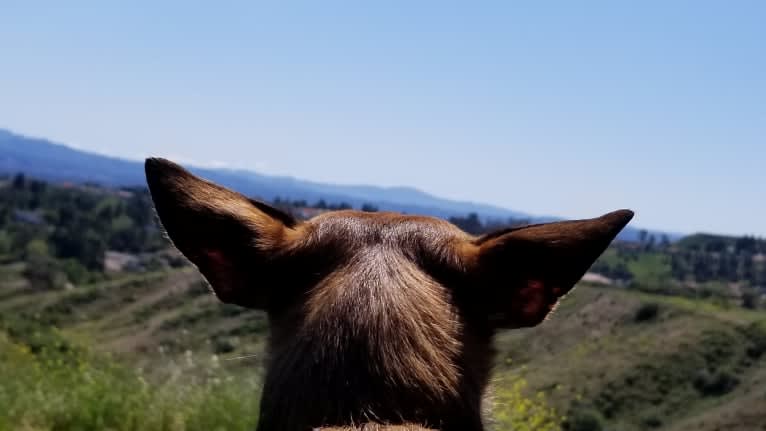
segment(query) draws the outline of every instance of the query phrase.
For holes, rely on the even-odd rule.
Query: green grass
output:
[[[571,304],[564,304],[556,315],[539,328],[507,333],[502,340],[502,356],[510,365],[501,363],[500,368],[517,369],[522,363],[523,375],[533,390],[560,389],[550,392],[550,400],[557,409],[571,418],[587,412],[607,429],[633,430],[668,429],[702,415],[710,409],[724,408],[734,416],[766,424],[766,409],[754,407],[766,405],[766,390],[753,395],[756,386],[766,372],[766,314],[723,306],[707,301],[672,297],[608,288],[589,288],[583,286],[576,291]],[[732,419],[726,429],[749,430],[749,422]],[[694,423],[698,430],[718,429],[714,422],[709,420],[704,423]]]
[[[9,430],[93,431],[97,430],[132,431],[170,431],[253,430],[257,422],[260,385],[257,377],[228,373],[213,362],[200,365],[189,354],[181,361],[159,382],[106,356],[97,354],[67,341],[57,330],[41,328],[28,322],[16,322],[10,333],[0,332],[0,417],[0,431]],[[525,381],[507,375],[497,392],[494,408],[493,430],[558,431],[563,418],[550,407],[542,393],[527,397]]]
[[[96,354],[68,342],[56,331],[37,328],[27,333],[17,333],[23,341],[11,337],[5,333],[0,333],[0,381],[4,382],[0,389],[0,430],[120,430],[167,431],[252,430],[257,420],[258,381],[253,377],[234,376],[210,367],[203,373],[190,364],[178,364],[165,381],[150,383],[141,373],[105,356]]]
[[[668,256],[660,253],[643,253],[636,258],[628,260],[627,265],[628,269],[634,276],[637,282],[651,286],[661,285],[668,282],[672,277],[671,273],[670,260]]]
[[[179,430],[252,429],[256,419],[267,329],[265,314],[219,304],[193,272],[183,270],[132,277],[120,277],[72,290],[47,291],[13,284],[9,301],[0,301],[0,380],[0,430]],[[494,429],[499,430],[585,430],[599,425],[605,430],[636,431],[650,429],[681,431],[760,430],[766,419],[766,313],[744,309],[715,300],[652,294],[627,288],[580,286],[564,300],[552,318],[535,328],[502,332],[497,338],[498,362],[494,376]],[[251,355],[256,357],[235,361],[225,359]]]

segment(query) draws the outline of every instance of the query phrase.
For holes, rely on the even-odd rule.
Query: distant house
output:
[[[183,267],[188,265],[188,261],[179,251],[174,248],[167,248],[159,251],[146,253],[134,254],[111,250],[105,252],[103,260],[103,265],[104,271],[108,273],[129,272],[142,272],[162,269]]]
[[[588,272],[582,277],[582,281],[585,282],[594,284],[609,285],[613,284],[613,280],[607,277],[597,273],[592,272]]]
[[[16,209],[13,214],[15,221],[22,223],[30,224],[35,225],[40,225],[44,224],[44,220],[42,214],[36,211],[32,211]]]
[[[141,269],[141,263],[139,257],[132,254],[114,251],[106,251],[104,257],[104,272],[114,272],[133,271]]]

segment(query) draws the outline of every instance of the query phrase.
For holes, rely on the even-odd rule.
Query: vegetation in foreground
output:
[[[550,391],[552,405],[567,416],[566,430],[643,430],[652,429],[675,430],[766,430],[766,315],[709,300],[680,298],[611,288],[581,287],[567,298],[553,318],[538,328],[505,333],[500,338],[501,357],[510,363],[500,363],[499,370],[518,370],[534,390]]]
[[[20,320],[11,323],[6,319],[0,338],[0,380],[3,384],[0,393],[0,430],[115,430],[170,431],[253,430],[257,422],[259,385],[257,373],[229,372],[221,367],[218,357],[214,354],[203,364],[190,355],[185,355],[172,366],[172,372],[162,376],[150,376],[121,362],[72,343],[59,330],[41,327],[38,323]],[[520,379],[506,378],[499,390],[495,411],[494,430],[551,431],[560,429],[561,418],[548,405],[542,392],[532,399],[524,395],[526,383]]]
[[[58,331],[27,323],[17,324],[0,334],[0,379],[3,383],[0,394],[0,430],[244,430],[253,429],[257,418],[257,404],[258,382],[253,378],[234,377],[211,368],[207,376],[191,363],[178,365],[177,374],[171,376],[162,384],[148,381],[142,373],[103,355],[95,354],[66,340]]]
[[[250,429],[257,417],[257,403],[267,325],[261,313],[222,305],[206,293],[193,270],[175,270],[102,283],[71,290],[41,291],[23,287],[0,304],[0,382],[0,429],[70,430],[79,429]],[[499,356],[495,374],[493,419],[495,429],[546,430],[758,430],[766,426],[766,314],[712,301],[665,296],[609,287],[583,286],[567,297],[556,315],[538,328],[505,332],[498,337]]]
[[[196,272],[163,248],[144,190],[108,190],[91,187],[50,185],[16,176],[0,187],[0,430],[251,430],[257,418],[259,384],[267,322],[259,312],[220,304],[209,293]],[[646,238],[639,244],[617,244],[593,267],[612,281],[600,287],[582,286],[566,298],[554,317],[537,328],[500,334],[492,419],[494,429],[591,431],[600,430],[766,430],[766,316],[762,294],[766,266],[764,241],[750,238],[735,239],[700,235],[674,243]],[[478,234],[489,228],[474,215],[451,221]],[[109,268],[110,249],[131,264]],[[331,206],[320,202],[312,209],[321,211]],[[288,209],[298,210],[304,207],[284,203]]]

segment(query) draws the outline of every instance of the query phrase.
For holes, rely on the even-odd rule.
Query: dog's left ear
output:
[[[289,244],[290,238],[295,236],[298,222],[289,215],[262,202],[252,200],[238,193],[198,177],[172,162],[157,158],[147,160],[145,165],[147,181],[157,213],[169,237],[177,248],[196,266],[210,283],[217,296],[223,301],[253,308],[267,309],[272,301],[272,296],[279,290],[281,274],[276,274],[275,260]]]
[[[481,312],[494,328],[512,328],[534,326],[542,322],[553,309],[560,298],[570,291],[633,216],[633,211],[621,210],[593,219],[547,223],[500,231],[477,239],[472,271],[476,285],[473,300],[481,304]]]

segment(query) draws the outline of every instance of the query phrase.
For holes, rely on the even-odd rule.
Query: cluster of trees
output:
[[[744,281],[754,286],[766,286],[766,241],[752,236],[731,237],[707,234],[699,234],[688,236],[673,245],[664,234],[658,243],[653,235],[647,235],[645,230],[639,234],[640,241],[638,251],[663,254],[667,256],[672,276],[676,280],[700,282],[717,281],[727,281],[731,282]]]
[[[760,308],[766,305],[761,298],[766,292],[766,240],[753,237],[731,237],[703,234],[687,236],[676,243],[651,241],[647,236],[639,243],[615,243],[592,267],[593,271],[634,288],[675,295],[715,298],[728,303],[734,302],[751,309]]]
[[[277,197],[272,202],[273,205],[284,210],[289,212],[296,208],[310,208],[326,210],[340,210],[353,209],[352,205],[345,202],[335,203],[327,203],[323,198],[312,204],[304,199],[300,200],[292,200],[290,199]]]
[[[624,259],[611,266],[600,263],[600,267],[605,275],[618,279],[631,279],[631,274],[626,264],[631,258],[635,259],[643,255],[661,256],[660,261],[667,263],[669,275],[675,280],[702,283],[715,281],[732,282],[742,282],[753,287],[766,287],[766,240],[748,236],[740,237],[731,237],[703,234],[687,236],[673,245],[668,241],[657,243],[647,241],[636,244],[615,244],[615,248]]]
[[[273,205],[288,212],[296,213],[295,210],[301,208],[310,208],[320,210],[344,210],[353,209],[352,205],[346,202],[333,203],[329,203],[323,199],[320,199],[314,203],[309,203],[306,199],[294,200],[277,197],[272,202]],[[363,203],[359,209],[359,210],[367,212],[376,212],[380,209],[375,205],[371,203]]]
[[[31,179],[21,174],[0,181],[0,261],[27,260],[30,271],[49,275],[51,266],[57,266],[70,281],[76,282],[102,271],[105,251],[112,250],[137,254],[155,252],[165,247],[153,213],[150,195],[145,188],[113,190],[90,186],[55,185]],[[766,286],[766,241],[752,237],[735,238],[710,235],[693,235],[673,244],[666,236],[656,237],[643,231],[639,243],[615,243],[613,257],[596,262],[594,270],[610,278],[630,282],[641,276],[634,262],[647,261],[658,268],[655,273],[667,274],[668,280],[700,282],[719,281],[742,282],[749,286],[757,288]],[[530,220],[515,219],[487,221],[473,213],[460,217],[450,217],[449,221],[469,233],[479,235],[498,229],[527,224]],[[301,209],[335,210],[352,209],[347,202],[330,203],[323,200],[312,202],[276,198],[272,204],[291,212]],[[366,203],[360,209],[364,211],[378,211],[375,205]]]
[[[715,280],[734,281],[746,281],[753,286],[766,286],[766,240],[760,240],[754,237],[744,237],[734,238],[710,235],[695,235],[682,239],[677,246],[669,249],[672,275],[679,280],[691,279],[702,282]]]
[[[106,189],[93,184],[77,185],[47,183],[18,174],[11,177],[0,177],[0,263],[23,261],[27,263],[25,274],[35,285],[43,287],[59,287],[69,282],[76,284],[89,282],[102,278],[106,250],[112,250],[134,254],[155,253],[168,245],[163,239],[152,208],[151,197],[146,188]],[[299,208],[313,208],[323,210],[340,210],[353,208],[348,202],[328,203],[322,199],[312,205],[304,200],[277,199],[273,202],[276,206],[292,212]],[[366,203],[359,209],[371,212],[379,210],[375,205]]]
[[[680,250],[670,252],[671,272],[676,279],[683,280],[691,280],[702,282],[717,280],[730,281],[746,281],[755,286],[766,286],[766,266],[763,261],[763,255],[756,255],[744,252],[711,253],[698,251]]]
[[[61,186],[27,178],[21,173],[6,181],[0,189],[0,258],[5,261],[26,260],[30,278],[41,277],[44,273],[48,279],[57,272],[49,269],[57,265],[70,281],[82,281],[94,273],[101,272],[105,251],[109,249],[138,253],[155,251],[162,247],[162,241],[155,223],[148,192],[142,189],[109,190],[88,186]],[[56,279],[41,280],[56,284]]]
[[[530,223],[530,220],[524,219],[509,218],[506,220],[495,219],[497,220],[482,221],[478,214],[474,213],[470,213],[466,216],[462,217],[453,216],[448,218],[448,221],[460,228],[466,232],[475,235],[480,235],[507,228],[526,225]]]
[[[483,221],[477,213],[470,213],[465,216],[453,216],[448,218],[449,221],[466,232],[476,235],[488,233],[498,229],[520,225],[528,224],[530,220],[509,218],[508,220],[503,220]],[[338,210],[353,209],[352,205],[346,202],[334,203],[327,203],[323,198],[311,204],[305,200],[295,200],[285,199],[277,197],[272,202],[275,206],[289,212],[293,212],[297,208],[309,208],[323,210]],[[366,212],[376,212],[380,209],[375,205],[371,203],[363,203],[359,209]]]
[[[309,203],[306,199],[293,200],[277,197],[272,202],[273,205],[286,211],[291,212],[298,208],[309,208],[321,210],[344,210],[353,209],[352,205],[346,202],[333,203],[329,203],[323,199],[320,199],[314,203]],[[380,209],[375,205],[371,203],[364,203],[360,206],[359,210],[366,212],[376,212]]]

